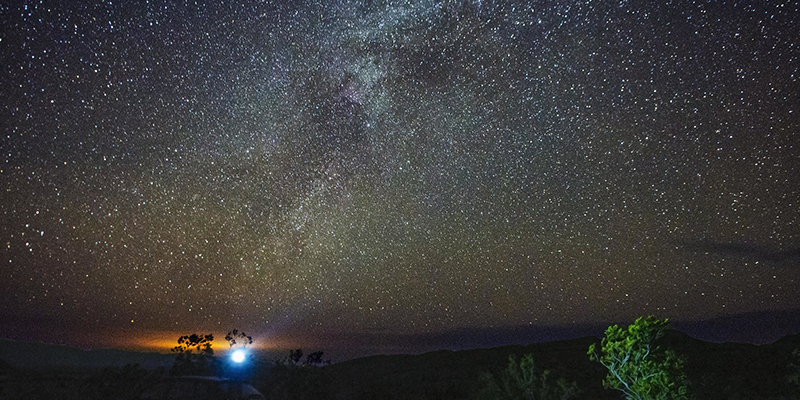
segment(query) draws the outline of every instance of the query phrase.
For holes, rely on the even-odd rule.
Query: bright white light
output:
[[[245,359],[246,353],[242,350],[237,350],[232,353],[231,357],[232,361],[233,361],[237,363],[242,363]]]

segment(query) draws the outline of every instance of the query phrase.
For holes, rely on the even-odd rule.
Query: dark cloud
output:
[[[769,247],[754,245],[742,242],[728,242],[730,243],[718,242],[699,241],[697,242],[685,242],[681,244],[682,249],[695,253],[714,254],[727,257],[732,257],[751,258],[757,260],[773,263],[782,263],[794,261],[800,261],[800,247],[783,250],[775,250]]]

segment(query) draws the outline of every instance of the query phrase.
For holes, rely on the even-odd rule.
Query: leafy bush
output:
[[[479,398],[490,400],[565,400],[575,396],[577,392],[577,385],[573,382],[568,383],[563,377],[554,383],[549,370],[545,370],[540,373],[536,373],[533,355],[528,353],[519,362],[514,355],[510,356],[508,366],[501,374],[497,375],[486,373],[482,376],[483,388]]]
[[[794,384],[798,390],[798,398],[800,398],[800,348],[797,348],[792,352],[791,361],[789,364],[789,372],[788,381]]]
[[[596,344],[591,345],[588,352],[590,359],[600,362],[609,372],[603,382],[604,387],[622,391],[628,400],[649,400],[686,399],[688,382],[684,372],[684,359],[669,350],[662,351],[660,347],[654,344],[664,333],[668,327],[668,320],[658,320],[651,316],[639,318],[625,330],[616,325],[611,326],[606,330],[599,353]]]

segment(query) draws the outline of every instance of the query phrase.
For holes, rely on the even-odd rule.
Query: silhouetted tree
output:
[[[304,361],[303,358],[304,353],[302,349],[297,349],[295,350],[290,350],[289,356],[284,360],[278,362],[282,362],[296,366],[313,366],[317,367],[331,364],[331,360],[323,360],[324,352],[320,351],[308,354]]]
[[[236,329],[231,330],[233,331],[228,332],[225,338],[229,343],[229,345],[232,349],[235,345],[240,344],[243,348],[253,343],[252,337],[247,335],[242,330],[241,332]]]
[[[313,353],[308,354],[306,360],[305,365],[312,366],[321,366],[330,364],[332,361],[328,360],[323,361],[322,357],[324,353],[322,351],[318,351]]]
[[[214,339],[212,334],[192,334],[183,336],[178,339],[178,345],[171,349],[172,352],[178,353],[170,373],[172,375],[213,375],[216,371],[216,363],[213,355],[212,342]]]
[[[290,350],[290,353],[288,359],[289,362],[294,365],[300,365],[303,354],[303,353],[302,349],[299,349],[295,350]]]
[[[308,354],[304,360],[304,353],[302,349],[291,350],[286,358],[276,361],[271,371],[270,378],[263,386],[269,389],[264,393],[268,399],[310,399],[331,398],[328,387],[328,383],[324,369],[320,368],[311,368],[331,364],[330,360],[323,360],[322,357],[324,353],[320,351]]]

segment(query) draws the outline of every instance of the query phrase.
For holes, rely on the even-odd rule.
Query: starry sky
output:
[[[345,0],[208,2],[202,1],[69,1],[21,1],[0,6],[0,151],[1,314],[4,337],[97,347],[156,344],[190,332],[244,330],[267,346],[306,344],[329,348],[343,338],[438,334],[452,330],[624,323],[646,313],[688,322],[736,314],[800,309],[800,59],[800,5],[790,1],[521,1]]]

